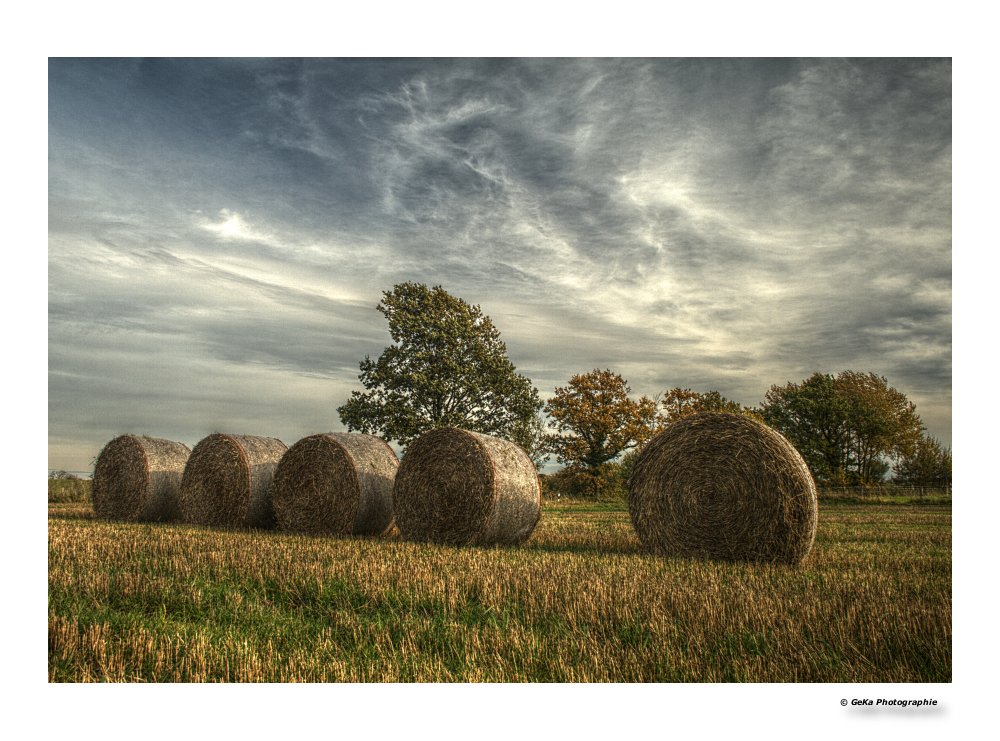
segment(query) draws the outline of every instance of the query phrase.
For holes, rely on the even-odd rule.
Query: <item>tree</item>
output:
[[[783,386],[774,385],[766,392],[761,411],[766,423],[784,434],[802,455],[814,477],[820,482],[836,485],[846,484],[848,462],[846,458],[850,434],[846,404],[838,392],[832,375],[815,373],[799,384],[790,382]]]
[[[901,392],[889,386],[886,378],[875,374],[844,371],[836,376],[835,384],[846,404],[850,434],[851,449],[848,460],[860,482],[867,483],[879,480],[876,471],[888,472],[880,459],[884,456],[898,458],[912,453],[923,435],[923,425],[915,410],[915,405]]]
[[[950,485],[952,476],[952,455],[950,450],[946,449],[933,437],[924,436],[917,443],[911,452],[900,457],[893,468],[895,483],[913,486],[938,486],[945,487]]]
[[[696,404],[701,395],[689,389],[683,389],[676,387],[668,391],[661,402],[665,413],[665,421],[674,422],[697,411]]]
[[[662,402],[665,414],[664,421],[669,422],[674,422],[688,415],[700,412],[719,412],[744,415],[760,420],[760,414],[754,410],[729,399],[722,395],[719,391],[713,390],[703,393],[676,387],[666,393]]]
[[[517,373],[495,326],[477,305],[471,305],[442,289],[406,281],[384,294],[377,308],[386,317],[394,345],[387,347],[376,361],[367,356],[360,364],[359,378],[366,391],[353,391],[348,401],[337,409],[341,420],[349,430],[377,434],[405,446],[422,433],[436,427],[455,426],[512,440],[525,439],[542,405],[536,390],[529,379]]]
[[[886,378],[870,373],[844,371],[836,375],[816,373],[801,382],[771,387],[760,410],[765,422],[784,434],[802,454],[814,477],[825,484],[870,483],[879,480],[886,470],[885,457],[897,458],[912,450],[924,429],[914,405],[900,392],[889,386]]]
[[[598,474],[602,465],[611,461],[624,452],[640,445],[649,439],[655,430],[656,420],[656,403],[645,395],[636,401],[629,398],[630,388],[622,376],[609,370],[596,370],[572,377],[567,387],[557,387],[553,398],[546,402],[545,408],[558,434],[550,435],[550,447],[561,463],[586,467],[592,475]]]

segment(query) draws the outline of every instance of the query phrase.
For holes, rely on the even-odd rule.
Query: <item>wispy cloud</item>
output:
[[[757,403],[770,384],[843,368],[878,371],[913,398],[933,434],[950,441],[951,325],[951,68],[948,60],[495,60],[53,60],[50,64],[49,322],[51,466],[80,469],[111,435],[134,428],[192,442],[216,428],[290,437],[338,427],[334,409],[357,385],[357,362],[388,344],[383,317],[374,310],[382,292],[403,279],[435,283],[483,307],[499,325],[515,363],[546,394],[577,372],[604,366],[621,371],[639,394],[677,385],[717,389],[746,403]]]

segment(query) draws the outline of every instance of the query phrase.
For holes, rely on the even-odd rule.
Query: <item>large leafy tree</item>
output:
[[[800,451],[814,476],[824,484],[873,483],[886,471],[886,458],[898,458],[913,450],[923,431],[923,426],[914,406],[903,393],[889,386],[886,378],[873,373],[844,371],[836,375],[816,373],[801,382],[770,387],[760,411],[766,423],[782,432]]]
[[[913,403],[901,392],[889,386],[886,378],[873,373],[845,371],[837,375],[835,383],[846,403],[851,431],[851,449],[848,459],[858,480],[865,483],[877,480],[875,473],[887,471],[882,457],[898,458],[911,454],[922,437],[924,428]]]
[[[766,392],[761,411],[766,423],[783,433],[801,453],[815,478],[823,483],[838,484],[846,483],[846,475],[849,463],[847,457],[850,434],[846,402],[838,392],[833,375],[816,373],[799,383],[790,382],[783,386],[774,385]]]
[[[405,282],[384,293],[377,309],[386,317],[393,342],[376,361],[367,356],[360,364],[359,379],[366,390],[353,392],[347,402],[338,408],[341,421],[351,430],[380,435],[406,445],[426,430],[449,425],[510,439],[522,445],[530,441],[542,403],[530,380],[516,372],[496,327],[480,308],[448,293],[441,287]]]
[[[546,403],[545,408],[556,431],[550,438],[550,446],[560,462],[575,466],[583,466],[595,473],[601,466],[627,451],[641,445],[650,438],[655,430],[657,418],[656,401],[644,396],[637,400],[630,399],[630,387],[622,376],[609,370],[596,370],[571,377],[568,386],[555,388],[555,396]]]

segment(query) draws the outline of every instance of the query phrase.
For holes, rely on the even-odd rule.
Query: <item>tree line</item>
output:
[[[951,479],[951,453],[927,433],[913,403],[877,373],[846,370],[835,374],[815,373],[803,381],[770,386],[759,406],[747,407],[716,391],[674,387],[655,397],[634,398],[626,378],[609,369],[595,369],[573,376],[544,403],[531,380],[518,373],[492,320],[477,307],[437,287],[407,281],[384,293],[377,309],[386,317],[393,342],[376,360],[367,355],[360,364],[359,379],[365,390],[355,392],[336,410],[347,429],[378,435],[405,447],[416,437],[434,427],[456,426],[517,442],[539,467],[553,455],[563,467],[552,480],[569,491],[596,494],[610,487],[622,487],[637,451],[663,427],[687,415],[702,412],[724,412],[747,415],[781,432],[800,451],[819,486],[871,485],[887,478],[908,485],[947,486]]]

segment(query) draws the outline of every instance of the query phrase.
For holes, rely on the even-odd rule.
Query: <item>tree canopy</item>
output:
[[[887,470],[886,457],[897,459],[911,453],[922,436],[923,426],[914,406],[903,393],[889,386],[886,378],[873,373],[844,371],[836,375],[816,373],[801,382],[770,387],[760,410],[765,422],[781,432],[796,446],[818,481],[831,484],[873,483]]]
[[[950,450],[946,449],[934,437],[924,436],[917,443],[911,452],[902,456],[893,467],[894,481],[900,484],[922,486],[949,486],[952,479],[952,455]]]
[[[654,432],[657,418],[655,401],[644,396],[637,400],[629,399],[630,387],[622,376],[609,370],[595,369],[587,373],[573,376],[566,387],[555,387],[555,396],[546,403],[545,408],[558,434],[550,435],[550,446],[560,462],[596,469],[624,452],[644,443]]]
[[[377,434],[405,445],[430,428],[454,426],[511,440],[524,447],[536,433],[537,417],[542,405],[532,381],[518,373],[508,357],[506,347],[491,319],[476,305],[471,305],[441,288],[406,281],[384,293],[377,309],[386,317],[393,342],[376,361],[367,356],[360,364],[359,378],[366,391],[353,391],[349,400],[337,409],[341,420],[349,430]]]
[[[661,402],[664,412],[664,421],[670,423],[697,412],[722,412],[747,416],[760,420],[760,414],[754,410],[729,399],[716,390],[712,390],[702,393],[678,387],[674,387],[664,395]]]

